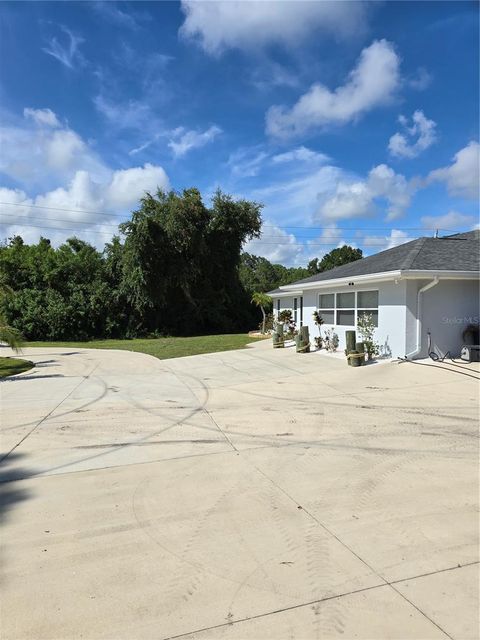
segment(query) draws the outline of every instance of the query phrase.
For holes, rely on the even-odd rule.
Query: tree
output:
[[[363,258],[362,249],[354,248],[348,245],[345,245],[334,249],[328,253],[320,260],[317,258],[312,259],[308,264],[307,269],[310,275],[323,272],[331,269],[357,260]]]
[[[266,314],[266,309],[272,304],[272,300],[269,296],[264,293],[259,292],[255,292],[252,297],[252,302],[261,309],[263,317],[262,330],[262,334],[265,334]]]
[[[8,324],[3,312],[0,311],[0,341],[7,343],[9,347],[18,352],[22,344],[22,337],[19,331]],[[13,294],[13,292],[10,287],[0,282],[0,298],[3,299]]]
[[[188,189],[179,193],[158,191],[156,195],[148,194],[142,199],[138,210],[133,213],[131,220],[121,225],[121,229],[126,235],[123,260],[123,290],[130,305],[140,331],[158,331],[176,334],[197,334],[206,331],[229,331],[248,328],[252,321],[252,313],[249,308],[248,297],[239,280],[240,251],[243,244],[260,233],[261,223],[261,205],[243,200],[236,201],[219,191],[213,196],[211,209],[205,206],[198,189]]]
[[[252,295],[255,291],[266,292],[276,288],[282,285],[289,284],[310,275],[306,269],[302,267],[292,267],[288,268],[282,265],[270,263],[268,259],[244,252],[241,257],[239,272],[241,282],[246,291]]]

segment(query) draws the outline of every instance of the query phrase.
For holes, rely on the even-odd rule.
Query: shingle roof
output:
[[[421,270],[480,271],[480,230],[436,238],[428,237],[422,237],[398,246],[341,266],[329,270],[292,283],[294,285],[340,278],[402,270]]]

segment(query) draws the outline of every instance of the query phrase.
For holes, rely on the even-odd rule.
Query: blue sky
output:
[[[146,189],[198,187],[207,200],[216,188],[264,203],[264,236],[246,246],[249,251],[289,265],[302,264],[346,241],[371,253],[440,228],[446,232],[473,228],[478,222],[478,4],[467,2],[188,2],[1,3],[0,117],[0,235],[5,238],[19,232],[30,242],[45,234],[57,243],[74,232],[101,247],[108,240],[119,220],[125,219]]]

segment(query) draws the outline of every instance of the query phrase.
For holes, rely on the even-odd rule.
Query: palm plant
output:
[[[265,308],[268,308],[271,303],[271,298],[267,294],[259,292],[254,292],[252,296],[251,302],[253,303],[261,309],[263,317],[262,328],[262,334],[265,334],[266,314]]]

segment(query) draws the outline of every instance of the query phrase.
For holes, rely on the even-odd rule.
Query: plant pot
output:
[[[362,360],[364,360],[364,356],[362,353],[358,353],[355,349],[354,351],[350,352],[348,358],[349,361],[352,367],[357,367],[362,365]]]

